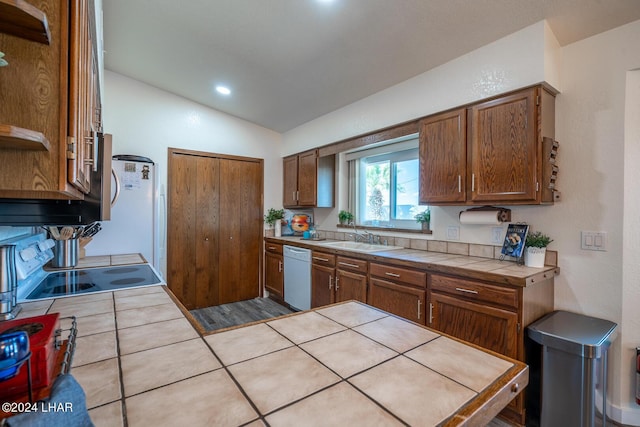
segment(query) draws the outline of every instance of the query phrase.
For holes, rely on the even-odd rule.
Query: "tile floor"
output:
[[[125,426],[142,426],[187,425],[191,426],[230,425],[300,425],[302,419],[305,425],[367,425],[438,424],[513,365],[482,352],[459,351],[461,344],[372,308],[354,302],[268,321],[264,323],[201,337],[177,308],[162,287],[148,287],[98,295],[96,300],[83,296],[60,299],[52,303],[37,302],[25,304],[25,313],[35,315],[58,310],[78,316],[79,335],[72,373],[84,388],[91,417],[96,426]],[[471,379],[462,367],[471,361],[486,367],[487,375]]]

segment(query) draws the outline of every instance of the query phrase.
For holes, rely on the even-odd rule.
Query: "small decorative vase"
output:
[[[430,222],[422,222],[421,224],[422,230],[423,232],[427,232],[430,231]]]
[[[546,254],[546,248],[526,247],[525,252],[525,265],[529,267],[535,267],[540,268],[544,267],[545,258]]]
[[[274,225],[274,229],[275,237],[281,237],[282,235],[282,224],[281,220],[276,220],[275,224]]]

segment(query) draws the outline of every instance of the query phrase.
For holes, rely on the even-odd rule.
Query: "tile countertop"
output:
[[[54,312],[77,316],[78,328],[77,346],[71,372],[85,390],[90,414],[96,426],[121,426],[125,417],[128,426],[168,425],[279,426],[306,425],[485,425],[528,384],[528,367],[522,363],[464,343],[366,305],[352,301],[263,321],[206,335],[190,322],[194,320],[164,285],[26,303],[23,312],[32,315]]]
[[[414,249],[408,249],[384,250],[384,246],[380,245],[381,250],[374,252],[359,252],[346,249],[338,249],[324,245],[333,240],[324,240],[318,241],[304,240],[299,237],[286,236],[288,237],[266,237],[264,241],[297,246],[332,253],[380,262],[392,262],[393,264],[429,270],[429,272],[450,274],[462,277],[518,286],[528,286],[545,280],[559,273],[559,267],[549,265],[542,268],[527,267],[523,265],[519,265],[512,261],[446,253]]]

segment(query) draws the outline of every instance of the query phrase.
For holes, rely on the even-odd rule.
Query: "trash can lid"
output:
[[[565,311],[554,311],[528,326],[528,335],[535,341],[543,345],[587,358],[599,358],[602,352],[606,352],[611,343],[615,340],[617,324],[610,321]]]

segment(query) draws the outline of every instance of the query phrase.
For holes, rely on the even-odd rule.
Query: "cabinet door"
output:
[[[471,106],[470,172],[471,200],[475,202],[508,201],[535,202],[537,195],[537,164],[538,152],[537,136],[538,132],[536,97],[537,90],[533,88],[494,100]]]
[[[293,207],[297,206],[298,182],[298,156],[294,156],[283,159],[283,207]]]
[[[432,318],[429,326],[442,332],[510,357],[518,359],[517,345],[518,339],[517,313],[492,307],[484,304],[480,304],[433,292],[429,295],[432,306]]]
[[[283,256],[269,252],[265,252],[265,286],[268,291],[281,299],[284,299],[284,285],[283,262]]]
[[[420,188],[419,193],[420,203],[434,203],[464,202],[466,197],[466,109],[460,109],[451,112],[427,118],[420,123],[420,146],[419,150],[420,172]]]
[[[298,198],[297,202],[298,206],[316,206],[317,172],[317,151],[314,150],[298,155]]]
[[[406,286],[375,278],[371,278],[370,283],[368,297],[368,304],[420,324],[425,324],[425,301],[426,291]]]
[[[334,290],[335,268],[318,265],[312,265],[312,278],[311,301],[311,308],[314,308],[331,304],[331,303],[335,302]]]
[[[257,297],[259,294],[262,248],[263,217],[262,212],[262,164],[256,161],[225,159],[220,159],[219,253],[222,258],[218,260],[220,273],[220,304],[245,300]],[[211,215],[207,212],[202,211],[201,216]]]
[[[335,302],[340,302],[350,300],[355,300],[367,303],[366,302],[367,290],[367,276],[362,274],[353,273],[348,271],[336,270],[335,297]]]

